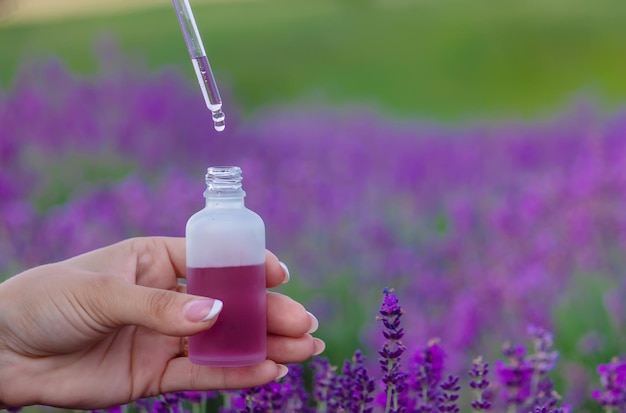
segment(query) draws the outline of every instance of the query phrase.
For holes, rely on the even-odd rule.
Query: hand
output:
[[[284,375],[287,370],[283,363],[300,362],[324,350],[324,342],[309,335],[317,328],[317,320],[295,301],[277,292],[267,292],[268,359],[255,366],[225,368],[193,365],[183,354],[183,337],[208,329],[214,324],[216,317],[207,321],[199,321],[211,311],[212,300],[187,294],[176,278],[185,277],[185,240],[181,238],[134,238],[61,262],[30,269],[0,284],[0,404],[19,406],[38,404],[79,409],[96,409],[125,404],[137,399],[175,391],[247,388],[266,383]],[[274,255],[268,252],[266,258],[267,288],[276,287],[288,278],[288,274]]]

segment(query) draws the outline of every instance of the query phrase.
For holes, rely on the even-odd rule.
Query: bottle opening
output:
[[[242,171],[240,167],[236,166],[214,166],[208,168],[205,178],[207,186],[206,196],[242,196],[246,194],[242,189]]]

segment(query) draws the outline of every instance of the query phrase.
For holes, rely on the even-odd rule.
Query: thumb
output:
[[[135,285],[119,280],[112,283],[114,287],[96,296],[97,313],[112,327],[118,327],[126,325],[136,325],[143,326],[170,336],[183,336],[195,334],[211,327],[215,322],[223,306],[222,301],[216,299],[191,295],[183,293]]]

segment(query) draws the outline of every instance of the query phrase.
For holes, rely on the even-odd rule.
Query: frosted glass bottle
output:
[[[265,265],[265,226],[259,215],[246,208],[244,202],[245,193],[242,188],[242,170],[238,167],[209,167],[206,176],[207,188],[205,192],[206,206],[188,220],[186,227],[187,293],[221,299],[224,306],[214,326],[205,332],[189,337],[188,350],[190,360],[197,364],[217,366],[239,366],[256,364],[266,359],[266,288]]]

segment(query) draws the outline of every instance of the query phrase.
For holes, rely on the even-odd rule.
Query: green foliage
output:
[[[211,2],[194,5],[195,14],[219,83],[232,85],[236,95],[249,111],[270,104],[320,96],[333,102],[369,102],[395,114],[431,117],[454,120],[477,116],[535,116],[560,107],[569,102],[573,94],[584,92],[593,93],[609,105],[621,104],[626,96],[626,54],[622,51],[626,40],[626,3],[619,0],[582,1],[544,0],[495,2],[487,0],[457,0],[303,1],[266,0],[255,2]],[[96,68],[90,52],[94,39],[102,33],[113,33],[125,51],[137,53],[154,67],[173,64],[181,67],[191,78],[193,74],[172,8],[165,7],[138,12],[45,24],[0,26],[0,80],[6,84],[14,75],[18,62],[37,53],[59,54],[74,69],[86,72]]]
[[[553,318],[555,326],[554,330],[556,341],[556,346],[559,350],[560,356],[560,365],[570,366],[570,371],[560,368],[561,377],[555,380],[559,389],[572,387],[572,368],[587,374],[596,383],[600,383],[596,370],[598,365],[607,363],[613,358],[623,354],[625,339],[623,330],[624,326],[615,321],[624,314],[615,314],[606,307],[606,293],[617,292],[618,284],[608,278],[591,274],[579,274],[572,279],[563,294],[558,300],[559,304],[555,309]],[[595,403],[589,403],[585,407],[593,411],[602,411]]]
[[[324,354],[335,365],[342,365],[343,361],[351,357],[356,348],[362,348],[368,345],[362,338],[363,330],[367,325],[372,326],[375,322],[377,303],[377,296],[373,293],[367,296],[361,291],[356,294],[355,285],[359,282],[353,273],[347,271],[335,273],[329,283],[317,286],[308,285],[299,274],[293,272],[289,283],[280,287],[280,291],[301,302],[307,302],[313,314],[325,316],[316,335],[324,338],[327,348]]]
[[[554,332],[558,342],[558,347],[562,357],[566,359],[576,360],[588,368],[590,372],[595,372],[596,365],[607,362],[612,358],[619,355],[624,347],[623,327],[615,322],[615,317],[620,316],[608,311],[604,303],[604,297],[607,292],[615,290],[617,286],[606,277],[596,277],[587,274],[576,276],[570,283],[570,289],[559,299],[560,303],[554,314],[555,327]],[[589,333],[598,334],[595,338],[589,337]]]

